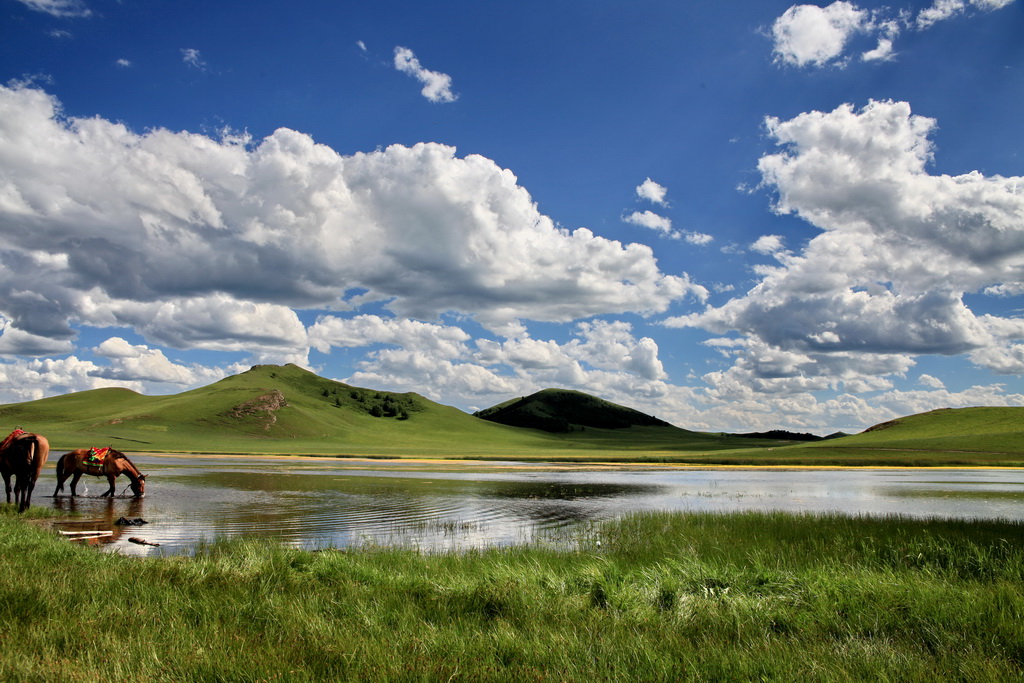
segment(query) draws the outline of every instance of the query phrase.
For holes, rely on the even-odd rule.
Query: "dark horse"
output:
[[[16,502],[19,506],[19,512],[26,510],[30,505],[31,495],[42,468],[48,457],[49,451],[49,443],[45,437],[17,429],[0,444],[0,475],[4,480],[7,503],[11,503],[11,475],[15,477],[14,493]]]
[[[115,492],[115,478],[124,473],[131,481],[131,487],[135,498],[143,498],[145,490],[145,477],[122,452],[110,448],[100,462],[90,461],[90,449],[79,449],[63,454],[56,464],[57,485],[53,497],[63,490],[64,483],[68,477],[72,477],[71,486],[71,496],[76,496],[76,487],[82,475],[87,474],[94,476],[106,476],[109,482],[109,489],[101,497],[113,496]]]

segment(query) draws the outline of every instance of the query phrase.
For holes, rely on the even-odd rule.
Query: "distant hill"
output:
[[[764,432],[757,432],[737,434],[736,436],[747,438],[773,439],[793,441],[806,442],[820,441],[827,437],[822,437],[809,433],[797,433],[784,430],[771,430]]]
[[[477,418],[516,427],[540,430],[553,433],[567,433],[588,427],[600,429],[623,429],[636,426],[651,427],[673,427],[669,423],[631,408],[626,407],[577,391],[558,389],[546,389],[528,396],[512,400],[474,413]]]

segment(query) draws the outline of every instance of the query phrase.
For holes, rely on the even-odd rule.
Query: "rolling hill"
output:
[[[474,413],[476,417],[506,425],[540,430],[555,433],[565,433],[582,430],[588,427],[602,429],[620,429],[638,426],[673,427],[669,423],[627,407],[615,404],[582,392],[558,389],[546,389],[529,396],[509,401]]]
[[[12,429],[16,424],[46,435],[57,449],[110,444],[125,450],[160,452],[264,453],[384,456],[531,457],[581,456],[592,453],[636,455],[649,452],[716,451],[761,445],[738,437],[698,433],[667,426],[637,426],[614,430],[594,428],[584,432],[554,434],[481,420],[456,408],[436,403],[414,393],[401,394],[360,388],[324,378],[291,364],[283,366],[262,365],[202,388],[167,396],[145,396],[126,389],[99,389],[0,407],[0,429]],[[574,392],[580,402],[600,405],[601,400]]]
[[[658,462],[748,465],[953,465],[1024,466],[1024,408],[985,407],[935,411],[909,416],[876,426],[856,435],[810,443],[717,433],[693,432],[580,392],[547,390],[479,412],[484,417],[507,419],[512,425],[478,417],[411,393],[396,393],[360,388],[324,378],[294,365],[256,367],[205,387],[167,396],[147,396],[125,389],[101,389],[0,406],[0,432],[19,426],[48,436],[56,452],[81,447],[111,445],[132,452],[295,454],[378,457],[422,457],[573,461]],[[529,428],[530,419],[557,431]]]

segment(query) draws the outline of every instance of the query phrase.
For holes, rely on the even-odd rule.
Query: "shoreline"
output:
[[[405,465],[445,467],[457,466],[507,470],[534,469],[543,471],[592,469],[597,470],[666,469],[693,470],[946,470],[1024,470],[1024,466],[952,465],[921,466],[917,465],[851,465],[833,464],[811,465],[789,464],[707,464],[656,462],[573,462],[563,461],[492,460],[465,458],[396,457],[347,456],[304,454],[295,455],[252,453],[189,453],[133,451],[132,456],[164,458],[234,458],[250,460],[293,461],[328,461],[341,464],[352,465],[351,469],[373,469],[377,467],[393,467]]]

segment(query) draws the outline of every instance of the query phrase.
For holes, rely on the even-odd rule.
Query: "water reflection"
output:
[[[133,460],[148,474],[146,499],[63,497],[52,499],[55,509],[81,514],[80,529],[93,528],[112,532],[108,538],[91,540],[128,554],[188,553],[197,542],[223,537],[258,536],[309,548],[378,544],[399,544],[433,550],[528,542],[549,531],[584,521],[605,519],[640,510],[699,510],[724,511],[748,509],[960,517],[1024,519],[1024,470],[602,470],[540,471],[503,466],[452,466],[448,472],[409,465],[317,460],[256,460],[237,458],[134,456]],[[117,527],[119,517],[147,519],[143,527]],[[159,548],[128,543],[130,536],[161,544]]]

